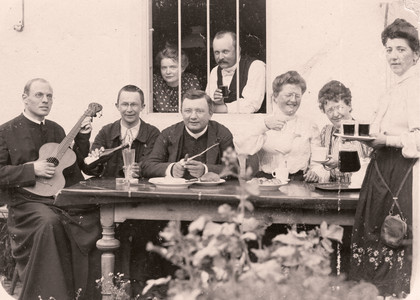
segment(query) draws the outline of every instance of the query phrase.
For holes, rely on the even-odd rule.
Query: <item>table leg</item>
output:
[[[97,248],[103,252],[101,258],[101,272],[103,280],[102,283],[102,300],[111,300],[112,298],[111,290],[113,286],[112,277],[114,274],[114,270],[115,256],[114,251],[119,248],[120,242],[115,238],[114,225],[114,204],[107,204],[101,206],[100,211],[100,219],[102,227],[102,238],[98,240],[96,244]]]

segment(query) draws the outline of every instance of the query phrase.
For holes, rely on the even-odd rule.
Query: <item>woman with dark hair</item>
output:
[[[160,68],[160,74],[153,74],[153,112],[179,112],[179,98],[178,94],[179,88],[179,76],[181,76],[181,97],[188,89],[201,89],[199,81],[196,75],[184,72],[190,61],[185,53],[181,50],[181,68],[179,68],[179,63],[178,50],[172,46],[168,45],[156,55],[155,64]]]
[[[319,108],[326,115],[332,124],[325,125],[321,131],[321,146],[328,149],[329,160],[323,164],[326,171],[326,176],[323,176],[324,180],[332,182],[339,181],[344,175],[338,167],[340,145],[345,141],[333,134],[339,133],[342,121],[353,120],[351,113],[352,109],[352,97],[350,89],[340,82],[335,80],[332,80],[324,85],[319,92],[318,96]],[[369,148],[357,141],[346,141],[346,143],[352,143],[364,165],[367,163],[366,161],[369,154]],[[364,176],[365,167],[355,174],[347,173],[353,178],[359,176]]]
[[[419,43],[418,32],[413,25],[402,19],[396,19],[393,23],[386,27],[382,34],[382,42],[386,50],[386,57],[391,69],[396,76],[395,83],[381,99],[372,127],[377,129],[376,138],[367,144],[375,149],[363,182],[355,218],[352,239],[352,253],[350,273],[350,279],[369,281],[377,286],[381,295],[402,298],[410,291],[410,284],[412,265],[412,227],[413,201],[419,201],[413,198],[413,178],[418,177],[418,164],[417,159],[420,155],[420,90],[418,70],[416,66],[419,56]],[[394,214],[401,212],[406,220],[408,227],[406,239],[401,246],[393,248],[385,244],[386,240],[381,239],[381,227],[393,204],[393,198],[402,186],[398,196],[398,203],[401,209],[394,208]]]
[[[273,92],[272,97],[273,103],[273,113],[269,115],[260,123],[256,123],[253,128],[242,136],[235,137],[235,146],[239,153],[243,154],[252,155],[256,154],[259,162],[259,170],[254,177],[259,177],[272,178],[272,172],[279,168],[286,168],[289,174],[290,180],[313,182],[317,182],[319,179],[318,175],[309,167],[312,145],[320,146],[319,131],[316,125],[309,120],[301,117],[295,114],[300,106],[302,97],[306,90],[306,82],[297,71],[289,71],[276,77],[273,82]]]

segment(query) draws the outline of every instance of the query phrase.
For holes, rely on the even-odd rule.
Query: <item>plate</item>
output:
[[[280,187],[288,184],[288,182],[284,182],[286,183],[276,184],[259,184],[259,187],[261,191],[269,191],[278,190],[279,188]]]
[[[361,141],[371,141],[376,139],[376,137],[368,136],[352,136],[346,135],[335,133],[333,134],[335,135],[342,138],[350,140]]]
[[[327,162],[331,159],[327,159],[323,160],[311,160],[312,162],[319,163],[321,163],[322,164]]]
[[[187,187],[194,183],[195,182],[189,182],[182,178],[176,178],[158,177],[154,177],[156,178],[151,178],[150,177],[149,182],[153,184],[158,188],[176,189],[180,189],[189,188]]]
[[[332,183],[321,183],[315,184],[315,187],[318,189],[330,191],[356,191],[361,189],[361,186],[354,186],[347,184],[343,183],[341,184],[334,182],[330,182]]]
[[[219,181],[215,182],[204,182],[200,181],[192,182],[195,184],[205,186],[215,186],[223,183],[227,180],[221,179]]]

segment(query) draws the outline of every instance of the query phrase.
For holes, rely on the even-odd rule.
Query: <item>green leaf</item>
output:
[[[271,257],[287,257],[291,256],[296,253],[296,248],[292,246],[283,246],[278,248],[273,252],[271,253]]]
[[[257,235],[255,233],[251,232],[247,232],[241,236],[241,239],[244,240],[257,240]]]
[[[244,232],[253,231],[257,229],[260,225],[260,222],[253,217],[249,218],[244,218],[241,227]]]
[[[235,213],[232,209],[230,205],[226,204],[224,204],[218,207],[218,213],[224,218],[229,220]]]
[[[343,231],[343,227],[333,224],[329,226],[327,224],[325,221],[323,221],[320,226],[321,236],[324,238],[326,238],[337,241],[341,243],[342,243]]]
[[[253,180],[252,180],[245,182],[243,185],[247,193],[249,193],[251,195],[258,196],[260,193],[259,185],[257,181]]]
[[[199,217],[190,224],[188,228],[189,232],[193,233],[195,232],[199,232],[203,231],[204,228],[208,221],[209,222],[211,219],[211,217],[206,215],[203,215]]]
[[[234,223],[223,223],[221,226],[221,234],[223,234],[229,236],[237,234],[236,224]]]
[[[211,236],[215,236],[220,234],[222,229],[222,225],[212,222],[208,222],[205,227],[203,231],[203,239],[206,239],[210,237]]]
[[[270,256],[270,251],[266,248],[264,249],[251,249],[251,253],[252,252],[257,256],[258,260],[259,261],[263,261],[267,260]]]
[[[247,210],[251,212],[254,210],[254,206],[253,205],[250,201],[246,200],[245,199],[242,203]]]

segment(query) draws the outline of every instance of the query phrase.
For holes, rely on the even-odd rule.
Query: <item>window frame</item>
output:
[[[148,100],[146,101],[145,113],[149,115],[159,114],[169,118],[174,115],[177,115],[181,113],[181,76],[179,76],[178,93],[178,101],[179,109],[178,113],[160,112],[153,112],[153,68],[154,64],[153,49],[153,35],[154,31],[153,24],[153,0],[147,0],[147,29],[148,38],[147,36],[148,67],[147,69],[149,73],[148,75],[147,82],[148,91],[145,91],[145,95],[148,95]],[[272,103],[271,98],[268,97],[269,86],[268,73],[267,69],[269,65],[268,40],[268,17],[269,11],[267,8],[269,0],[262,0],[266,2],[265,21],[266,42],[264,46],[266,50],[265,54],[266,78],[266,86],[265,90],[266,100],[266,113],[259,113],[245,114],[248,115],[265,115],[272,112]],[[211,71],[211,60],[210,55],[213,55],[211,48],[212,37],[210,37],[210,8],[211,0],[206,0],[206,25],[206,36],[211,38],[206,38],[207,63],[206,67],[207,71],[207,82],[202,82],[203,90],[205,91]],[[236,10],[236,39],[237,45],[240,45],[240,35],[238,34],[240,30],[240,17],[239,13],[240,5],[240,0],[235,0]],[[181,7],[182,0],[178,0],[177,3],[178,25],[178,36],[181,37],[182,12]],[[181,66],[181,58],[182,40],[178,37],[178,42],[177,48],[178,52],[178,65]],[[215,113],[214,116],[225,115],[229,115],[229,119],[235,115],[243,116],[244,114],[238,112],[238,108],[236,112],[220,113]],[[239,80],[236,81],[236,89],[239,90]],[[239,57],[240,51],[238,46],[236,56]],[[179,73],[181,73],[181,68],[178,69]],[[240,102],[236,101],[238,106]]]

